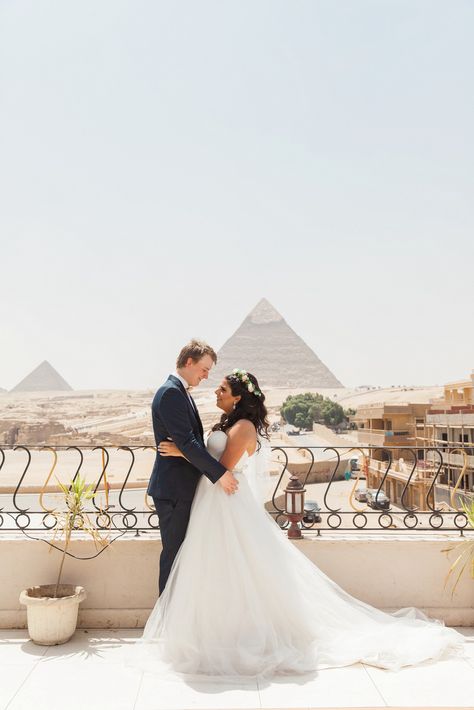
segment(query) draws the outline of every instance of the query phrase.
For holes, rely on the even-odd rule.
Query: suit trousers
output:
[[[153,497],[153,499],[159,520],[162,544],[162,552],[160,556],[159,570],[159,593],[162,594],[169,576],[174,560],[185,537],[190,515],[192,500],[173,500]]]

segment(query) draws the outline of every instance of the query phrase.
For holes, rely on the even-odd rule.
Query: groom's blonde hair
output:
[[[215,365],[217,361],[217,355],[211,346],[205,342],[195,339],[193,339],[182,348],[178,356],[176,364],[178,369],[183,367],[186,365],[188,358],[192,358],[193,362],[197,362],[205,355],[210,355]]]

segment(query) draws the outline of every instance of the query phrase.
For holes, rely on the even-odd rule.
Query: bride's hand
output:
[[[176,457],[183,457],[183,455],[174,442],[167,440],[163,440],[158,446],[158,451],[161,456],[165,457],[169,456]]]

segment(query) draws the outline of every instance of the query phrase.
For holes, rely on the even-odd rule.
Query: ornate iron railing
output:
[[[300,527],[315,530],[320,534],[329,531],[439,531],[463,533],[470,530],[462,502],[474,495],[474,472],[469,468],[468,447],[445,448],[441,447],[332,447],[295,446],[272,446],[273,492],[269,493],[267,508],[283,529],[288,524],[284,507],[284,488],[290,473],[297,475],[307,490],[304,517]],[[154,447],[112,446],[35,446],[19,445],[12,447],[0,446],[0,533],[16,531],[29,536],[46,536],[54,530],[61,505],[61,491],[56,478],[67,485],[79,475],[95,485],[88,513],[93,516],[98,527],[122,534],[138,534],[159,530],[159,521],[152,502],[145,492],[156,451]],[[452,486],[443,484],[452,453],[463,458]],[[351,472],[350,458],[358,458],[358,466]],[[417,492],[417,504],[409,501],[412,491]],[[396,491],[395,500],[389,491]]]

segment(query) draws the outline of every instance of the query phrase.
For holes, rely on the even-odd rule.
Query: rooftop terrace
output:
[[[164,679],[127,667],[124,660],[129,645],[141,634],[141,630],[122,629],[110,630],[78,630],[70,642],[62,646],[42,647],[33,645],[24,630],[0,630],[0,710],[82,710],[86,707],[90,710],[140,710],[230,708],[441,708],[474,707],[474,628],[460,628],[461,633],[468,637],[468,655],[466,659],[456,659],[404,669],[396,673],[359,664],[345,668],[324,670],[313,676],[274,678],[265,683],[244,678],[237,683],[211,681],[199,676],[184,680],[176,676]]]

